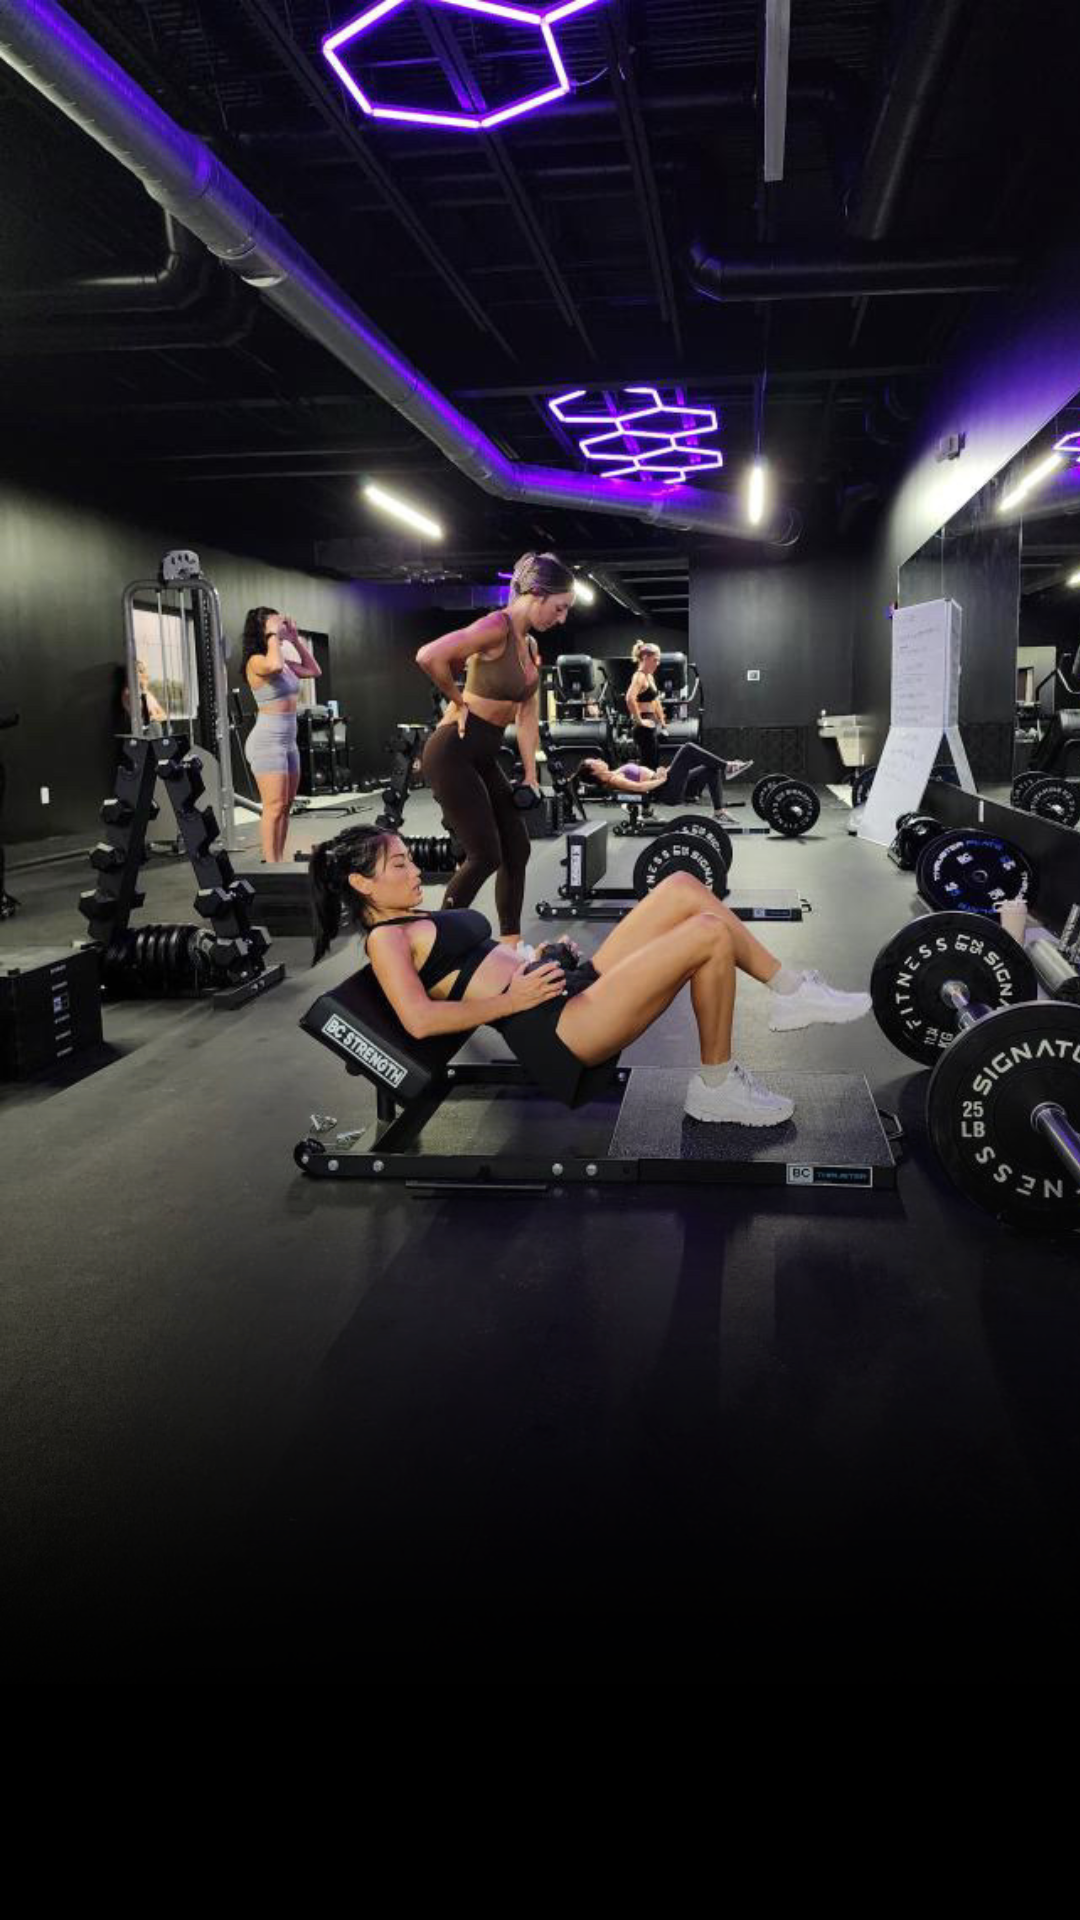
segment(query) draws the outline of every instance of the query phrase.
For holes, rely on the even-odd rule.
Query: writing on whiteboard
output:
[[[958,707],[962,610],[955,601],[939,600],[897,609],[892,622],[892,674],[891,725],[903,727],[936,727],[940,730],[956,722]]]

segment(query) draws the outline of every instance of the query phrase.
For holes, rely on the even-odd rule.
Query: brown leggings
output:
[[[465,857],[448,884],[443,903],[444,908],[469,907],[483,883],[496,873],[496,910],[501,934],[520,930],[526,868],[531,848],[523,817],[514,806],[512,790],[496,759],[503,742],[503,729],[469,713],[463,738],[454,723],[438,726],[428,739],[422,757],[423,773],[442,811],[446,826],[465,848]]]

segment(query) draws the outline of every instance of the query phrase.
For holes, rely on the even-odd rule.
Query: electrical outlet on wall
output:
[[[759,682],[761,677],[760,670],[754,669],[748,669],[746,677],[748,682]]]
[[[50,790],[48,786],[41,786],[40,791],[40,798],[42,806],[50,804]]]

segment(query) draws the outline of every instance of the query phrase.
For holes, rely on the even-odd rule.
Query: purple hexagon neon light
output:
[[[1053,452],[1068,456],[1075,456],[1080,457],[1080,430],[1075,430],[1061,437],[1054,445]]]
[[[670,401],[663,401],[657,388],[650,386],[630,386],[621,391],[635,402],[624,406],[613,396],[604,395],[599,408],[588,402],[587,389],[572,390],[547,404],[561,426],[600,428],[604,431],[579,436],[579,449],[583,459],[604,465],[600,479],[641,478],[672,486],[685,483],[689,475],[723,467],[721,448],[700,443],[718,430],[719,418],[715,408],[689,406],[680,391]],[[570,410],[583,399],[587,405]]]
[[[507,4],[502,0],[379,0],[322,40],[322,53],[362,111],[375,119],[484,132],[533,111],[568,94],[571,85],[553,30],[558,23],[599,4],[603,0],[563,0],[555,6],[539,9]],[[367,34],[377,23],[404,8],[415,4],[441,7],[510,22],[538,32],[552,68],[552,83],[536,92],[491,111],[453,113],[378,103],[364,90],[343,59],[343,51]]]

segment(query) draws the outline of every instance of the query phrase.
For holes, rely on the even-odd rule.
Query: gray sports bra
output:
[[[277,700],[294,697],[299,692],[300,680],[286,665],[280,672],[259,680],[253,685],[249,682],[256,705],[262,706]]]

